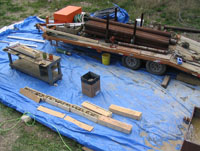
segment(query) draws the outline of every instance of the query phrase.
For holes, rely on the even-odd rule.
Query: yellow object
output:
[[[103,53],[102,56],[102,64],[107,65],[111,64],[110,63],[110,54],[108,53]]]

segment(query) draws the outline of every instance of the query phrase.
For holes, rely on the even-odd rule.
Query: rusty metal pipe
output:
[[[115,17],[114,21],[117,21],[118,20],[117,13],[117,8],[115,8]]]
[[[177,30],[175,31],[179,30],[177,31],[191,32],[196,33],[200,33],[200,30],[196,29],[189,28],[181,27],[171,26],[165,25],[164,28],[165,29]]]
[[[108,41],[109,39],[109,14],[107,14],[107,18],[106,27],[106,33],[105,40]]]
[[[143,23],[144,12],[143,14],[142,12],[141,17],[140,27],[142,27]]]
[[[133,48],[140,49],[148,51],[156,52],[164,54],[167,54],[169,52],[166,50],[164,50],[152,48],[143,46],[141,46],[133,44],[126,43],[120,42],[118,42],[118,45],[123,46],[129,47]]]
[[[137,26],[137,20],[135,20],[135,23],[133,35],[133,42],[132,42],[134,45],[135,41],[136,34]]]
[[[136,29],[142,31],[156,34],[167,37],[171,37],[171,33],[169,32],[161,31],[149,28],[141,27],[139,27]],[[125,27],[128,28],[133,29],[134,27],[135,26],[126,24],[113,21],[110,21],[110,25],[116,25],[121,27]],[[105,19],[93,18],[95,17],[90,17],[88,23],[90,20],[103,23],[106,23],[106,20]]]
[[[164,37],[146,33],[145,32],[137,31],[136,35],[138,38],[147,39],[145,40],[155,41],[159,43],[159,42],[167,45],[169,44],[169,38],[164,38]],[[111,33],[112,34],[116,34],[121,36],[123,35],[127,37],[127,38],[130,37],[132,38],[133,36],[133,34],[131,34],[131,30],[127,30],[126,32],[126,30],[122,28],[122,30],[121,30],[117,28],[113,29],[115,28],[113,26],[109,26],[109,30]],[[97,23],[96,26],[88,24],[88,26],[86,23],[86,29],[91,30],[100,31],[98,32],[103,32],[105,31],[105,27],[104,27],[100,25],[99,27]]]

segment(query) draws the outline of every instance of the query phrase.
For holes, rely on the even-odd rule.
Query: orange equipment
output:
[[[54,13],[54,23],[72,23],[75,15],[80,14],[81,14],[82,10],[82,8],[77,6],[68,6]]]

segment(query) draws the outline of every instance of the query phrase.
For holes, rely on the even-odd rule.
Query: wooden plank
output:
[[[20,91],[20,93],[32,100],[38,103],[40,102],[40,97],[39,97],[36,95],[27,90],[26,90],[23,88],[21,88]]]
[[[161,85],[163,88],[167,88],[168,85],[170,80],[170,76],[168,75],[167,74],[164,78],[163,83],[162,81]]]
[[[66,116],[64,119],[70,122],[71,122],[85,130],[90,131],[92,131],[94,127],[91,126],[81,122],[69,116]]]
[[[108,117],[112,117],[112,112],[111,112],[100,107],[96,105],[86,101],[84,102],[80,105],[83,105],[81,106],[89,110],[91,110],[101,115],[107,116]]]
[[[191,75],[183,73],[181,73],[177,75],[176,79],[183,82],[193,85],[197,85],[200,86],[200,79]]]
[[[127,124],[117,120],[113,119],[109,117],[103,116],[99,116],[98,120],[98,124],[100,124],[113,129],[120,131],[124,133],[128,133],[127,134],[131,133],[132,127],[132,125]]]
[[[127,108],[122,107],[115,105],[111,104],[113,105],[110,105],[109,110],[114,113],[117,114],[124,116],[129,117],[133,119],[140,120],[142,115],[142,112],[135,111]]]
[[[95,151],[93,150],[88,148],[84,146],[83,145],[82,150],[87,151]]]
[[[50,29],[48,28],[44,29],[48,32],[49,32],[53,33],[58,34],[72,38],[74,38],[76,40],[81,40],[91,42],[97,44],[100,42],[97,40],[92,39],[83,37],[81,36],[74,35],[72,34],[59,31]]]
[[[41,106],[40,106],[36,109],[38,110],[46,113],[60,118],[64,118],[65,114],[55,111],[45,107]]]

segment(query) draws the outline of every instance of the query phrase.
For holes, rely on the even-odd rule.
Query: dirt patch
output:
[[[2,132],[4,133],[0,135],[0,151],[11,151],[12,149],[12,144],[14,144],[17,139],[18,139],[20,135],[20,131],[19,128],[24,124],[20,123],[18,126],[13,129],[6,132]],[[4,127],[6,127],[10,126],[10,124],[8,124]]]
[[[30,133],[34,131],[35,129],[35,127],[33,126],[24,126],[24,131]]]
[[[188,96],[184,97],[180,97],[180,100],[181,98],[184,102],[188,100]]]
[[[177,146],[181,146],[181,145],[183,141],[184,140],[170,140],[167,142],[165,141],[161,143],[163,143],[162,146],[157,146],[157,147],[152,145],[147,139],[148,135],[146,132],[142,131],[140,134],[140,136],[144,137],[145,141],[145,145],[146,145],[152,148],[153,149],[147,150],[150,151],[158,150],[167,151],[172,151],[176,150]],[[186,132],[187,126],[189,125],[183,124],[181,130],[183,133],[183,138]]]

